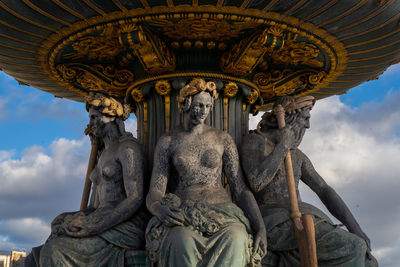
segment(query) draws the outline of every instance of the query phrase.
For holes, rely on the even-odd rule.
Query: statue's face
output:
[[[89,124],[93,132],[94,136],[100,138],[104,136],[106,130],[105,129],[106,124],[114,120],[114,118],[113,117],[109,117],[103,114],[97,109],[92,106],[92,107],[89,108]]]
[[[204,123],[204,122],[213,106],[213,102],[212,98],[209,93],[205,92],[201,92],[195,95],[194,94],[192,101],[189,112],[190,112],[190,118],[192,123],[196,125]]]

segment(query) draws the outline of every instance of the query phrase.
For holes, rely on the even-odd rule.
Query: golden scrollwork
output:
[[[220,61],[220,67],[223,72],[230,73],[239,76],[247,76],[251,74],[254,69],[259,63],[263,61],[263,57],[266,52],[270,50],[280,49],[283,44],[282,36],[275,36],[276,31],[271,31],[269,27],[262,32],[255,33],[249,37],[241,40],[241,41],[233,46],[230,51],[223,54]]]
[[[132,72],[128,70],[122,70],[118,69],[113,65],[109,65],[105,67],[101,64],[89,65],[74,63],[68,63],[64,64],[60,64],[56,67],[64,81],[70,84],[77,84],[81,87],[89,91],[102,91],[106,92],[110,95],[119,96],[124,96],[126,89],[134,82],[134,76]]]
[[[163,34],[172,39],[180,40],[181,39],[210,39],[218,41],[223,41],[238,37],[243,30],[254,28],[260,25],[260,23],[252,22],[239,22],[229,23],[225,20],[217,18],[202,17],[198,18],[191,17],[193,18],[187,18],[176,21],[165,20],[151,21],[148,24],[161,28]]]
[[[175,5],[169,14],[165,13],[165,6],[139,9],[132,9],[125,12],[114,12],[100,16],[95,16],[73,24],[69,27],[64,27],[43,41],[38,51],[38,60],[42,69],[51,79],[56,81],[66,87],[66,92],[71,91],[80,95],[85,95],[87,92],[78,87],[62,82],[65,80],[60,76],[56,66],[58,65],[60,56],[66,56],[62,53],[69,47],[83,37],[88,36],[99,36],[99,32],[103,31],[107,28],[115,28],[120,29],[124,26],[129,25],[152,25],[156,24],[160,21],[172,21],[171,23],[175,24],[180,21],[189,19],[226,21],[231,25],[247,23],[256,25],[245,29],[239,33],[238,37],[247,29],[253,29],[261,25],[270,29],[270,33],[279,37],[279,30],[285,34],[299,34],[299,40],[307,40],[307,42],[315,44],[324,54],[324,59],[318,57],[317,59],[329,63],[324,65],[328,76],[312,90],[307,91],[306,94],[317,91],[333,82],[340,76],[347,65],[347,51],[343,44],[334,36],[322,29],[317,27],[313,24],[304,22],[300,23],[298,19],[273,12],[267,12],[264,10],[242,9],[232,6],[193,5]],[[226,48],[226,43],[212,39],[216,44],[216,48],[221,49]],[[179,43],[181,48],[183,41],[187,38],[183,38]],[[208,40],[204,39],[204,48]],[[163,25],[159,25],[161,30]],[[115,38],[113,42],[116,45]],[[103,32],[100,36],[104,34],[108,35]],[[276,30],[274,34],[272,32]]]
[[[260,96],[260,92],[256,90],[253,90],[246,98],[247,103],[252,104],[254,104],[259,97]]]
[[[170,93],[172,89],[170,83],[166,80],[158,80],[155,85],[155,89],[158,94],[162,96],[170,95]]]
[[[223,89],[224,95],[225,97],[229,97],[230,98],[235,96],[238,92],[238,85],[236,83],[232,82],[227,82],[229,83],[226,83]]]
[[[139,26],[132,28],[134,30],[130,31],[125,30],[121,32],[120,41],[125,47],[132,49],[135,56],[137,56],[144,69],[151,74],[157,74],[162,73],[168,71],[173,71],[176,66],[176,59],[175,55],[160,38],[150,32],[149,30],[142,26]],[[130,58],[128,57],[132,55],[129,52],[124,56]]]
[[[131,95],[134,101],[138,102],[139,103],[143,101],[144,100],[144,96],[142,92],[138,89],[136,88],[131,91]]]
[[[258,85],[261,93],[261,97],[268,98],[275,96],[281,96],[293,94],[296,90],[311,90],[317,85],[327,76],[324,71],[306,70],[300,70],[296,71],[291,69],[286,69],[282,70],[274,70],[267,73],[261,72],[256,74],[253,78],[253,82]]]
[[[296,41],[298,34],[288,35],[285,39],[285,44],[282,49],[276,50],[271,50],[267,51],[267,54],[271,59],[274,64],[283,65],[287,66],[290,65],[306,65],[315,68],[322,68],[324,65],[323,61],[319,60],[318,57],[321,51],[316,45],[306,42],[300,42]]]
[[[66,58],[75,59],[86,57],[89,59],[104,60],[112,60],[126,49],[124,47],[119,41],[118,38],[118,29],[115,27],[111,27],[109,28],[105,28],[100,36],[86,36],[79,39],[71,45],[75,52],[73,52],[65,55]]]

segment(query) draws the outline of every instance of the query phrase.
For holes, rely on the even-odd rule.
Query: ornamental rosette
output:
[[[228,82],[223,89],[224,95],[225,96],[230,98],[235,96],[238,92],[238,87],[236,83],[232,82]]]
[[[155,85],[155,89],[158,94],[162,96],[166,96],[170,94],[171,90],[171,86],[169,82],[166,80],[159,80],[161,81],[157,81],[157,83]]]
[[[134,91],[133,89],[131,93],[133,100],[134,98],[134,101],[138,102],[138,103],[143,101],[144,99],[143,93],[138,89],[134,89]]]

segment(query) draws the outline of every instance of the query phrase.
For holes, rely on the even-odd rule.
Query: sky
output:
[[[26,250],[44,243],[50,231],[50,221],[62,212],[78,210],[86,171],[90,148],[89,139],[82,133],[88,122],[87,113],[83,104],[58,98],[34,88],[19,85],[14,79],[0,71],[0,250]],[[400,267],[400,199],[399,195],[400,181],[400,64],[389,68],[379,79],[365,83],[340,96],[334,96],[318,101],[311,113],[311,128],[307,131],[300,148],[310,158],[319,174],[332,186],[345,201],[364,231],[371,240],[373,252],[382,267]],[[326,211],[316,195],[305,186],[300,186],[303,201],[311,203]],[[126,122],[129,131],[136,133],[136,121],[133,115]],[[250,128],[254,129],[260,118],[260,115],[250,118]]]

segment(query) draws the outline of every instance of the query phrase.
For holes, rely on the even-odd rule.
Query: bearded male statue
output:
[[[310,96],[297,99],[287,96],[277,99],[274,108],[279,104],[286,110],[293,110],[285,116],[286,128],[279,129],[276,116],[271,111],[264,114],[255,131],[244,138],[240,151],[241,162],[250,187],[254,193],[265,223],[268,235],[268,254],[263,260],[263,266],[300,266],[300,261],[293,223],[290,217],[289,198],[284,161],[286,154],[290,151],[299,206],[301,213],[312,215],[315,226],[318,266],[377,266],[377,262],[370,253],[370,241],[340,196],[324,180],[316,171],[308,158],[298,147],[302,140],[306,129],[310,127],[310,112],[315,102],[314,98]],[[346,227],[347,231],[336,225],[321,211],[312,205],[302,202],[298,190],[298,185],[300,180],[316,193],[322,202],[334,217],[338,219]]]

